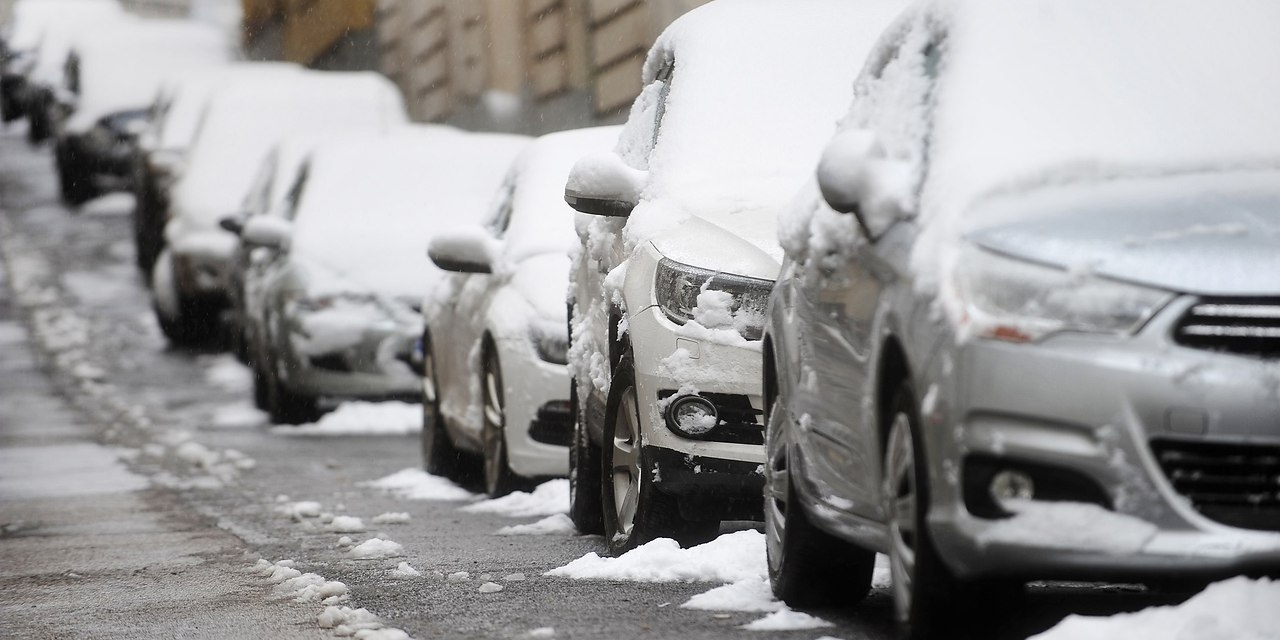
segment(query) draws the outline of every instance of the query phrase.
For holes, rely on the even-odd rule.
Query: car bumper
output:
[[[948,565],[961,576],[1000,575],[1039,579],[1141,580],[1160,575],[1267,573],[1280,572],[1280,532],[1273,529],[1280,506],[1280,463],[1267,463],[1269,451],[1280,455],[1280,362],[1182,347],[1168,338],[1191,301],[1179,299],[1132,339],[1062,334],[1036,344],[1011,344],[977,339],[940,353],[927,377],[936,382],[922,390],[922,428],[927,445],[932,490],[929,525],[936,546]],[[1101,509],[1061,523],[1062,503],[1033,502],[1034,508],[1010,518],[973,514],[987,487],[978,479],[976,460],[1003,467],[1062,472],[1069,476],[1044,475],[1046,492],[1058,490],[1060,502],[1101,502]],[[1197,485],[1206,479],[1178,466],[1188,456],[1208,456],[1228,474],[1250,471],[1228,467],[1256,451],[1257,473],[1270,474],[1270,495],[1236,495],[1226,486]],[[1219,503],[1248,503],[1252,498],[1256,504],[1221,512]]]
[[[331,344],[319,349],[305,344],[310,337],[298,335],[300,324],[291,321],[290,344],[275,346],[285,356],[280,371],[280,381],[295,393],[316,397],[367,400],[399,399],[418,402],[421,396],[419,376],[412,371],[408,363],[417,336],[407,327],[369,325],[361,329],[358,336],[343,344]]]
[[[126,190],[132,188],[133,164],[133,146],[125,140],[100,139],[91,134],[85,134],[68,134],[58,143],[64,148],[60,151],[73,167],[84,175],[90,177],[102,188],[110,190]]]
[[[565,476],[568,472],[569,444],[572,438],[573,420],[568,400],[570,381],[566,366],[540,360],[527,339],[522,337],[497,341],[499,360],[502,366],[506,405],[506,435],[508,462],[515,474],[528,477]]]
[[[228,271],[237,240],[228,233],[221,231],[206,231],[179,235],[168,234],[168,241],[173,260],[175,281],[182,295],[191,299],[213,299],[229,305],[228,288]]]

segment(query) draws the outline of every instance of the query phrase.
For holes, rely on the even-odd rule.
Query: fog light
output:
[[[1008,469],[997,472],[992,478],[989,487],[990,495],[998,505],[1008,509],[1010,504],[1032,500],[1035,496],[1035,485],[1031,476],[1021,471]]]
[[[680,434],[695,438],[704,436],[715,428],[719,422],[716,408],[710,401],[700,396],[692,395],[678,397],[667,408],[667,421],[670,428]]]

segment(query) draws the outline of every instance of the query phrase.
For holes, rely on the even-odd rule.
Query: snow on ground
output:
[[[274,563],[261,559],[253,566],[253,572],[274,585],[273,592],[278,597],[291,599],[295,602],[303,603],[318,602],[331,605],[349,600],[348,587],[342,582],[326,580],[317,574],[303,572],[293,567],[294,563],[287,560]]]
[[[486,582],[478,588],[479,593],[486,594],[499,592],[503,590],[503,586],[493,582]]]
[[[764,578],[751,578],[716,587],[706,592],[695,595],[680,606],[684,608],[717,611],[763,612],[774,612],[784,609],[785,605],[774,598],[768,579]]]
[[[199,363],[204,369],[204,375],[206,383],[215,388],[230,392],[247,392],[253,388],[253,373],[232,355],[228,354],[221,354],[214,356],[206,356],[199,358]]]
[[[1274,640],[1280,636],[1280,580],[1259,579],[1255,581],[1242,576],[1214,584],[1180,605],[1149,608],[1138,612],[1120,614],[1108,617],[1069,616],[1050,630],[1035,636],[1031,640],[1090,640],[1114,638],[1129,640]]]
[[[804,630],[833,627],[832,623],[812,615],[785,608],[742,626],[742,629],[753,631],[777,631]]]
[[[305,518],[316,518],[320,516],[322,507],[319,502],[311,501],[299,501],[295,502],[288,502],[279,506],[274,509],[278,512],[298,520]]]
[[[388,512],[376,516],[371,520],[375,524],[403,524],[407,523],[411,520],[411,516],[406,512]]]
[[[82,216],[101,216],[110,217],[131,215],[135,207],[135,199],[132,194],[120,192],[114,192],[94,199],[87,202],[78,209],[78,213]]]
[[[422,575],[420,571],[411,566],[409,562],[401,561],[396,568],[388,571],[388,576],[395,578],[407,578],[418,577]]]
[[[734,582],[752,579],[758,580],[767,576],[764,534],[752,529],[727,534],[705,544],[682,550],[675,540],[662,538],[655,540],[615,558],[606,558],[592,552],[566,565],[547,572],[547,576],[586,580],[622,580],[642,582]]]
[[[210,418],[210,427],[222,429],[239,429],[263,426],[268,423],[268,415],[247,402],[218,407]]]
[[[566,514],[558,513],[532,523],[507,526],[498,530],[495,535],[505,536],[516,535],[576,535],[577,531],[571,519]]]
[[[347,553],[348,557],[355,559],[375,559],[386,558],[405,555],[403,546],[393,541],[380,539],[375,537],[351,548]]]
[[[291,436],[401,435],[415,434],[421,430],[422,409],[419,405],[402,402],[349,402],[343,404],[314,423],[300,426],[280,426],[272,429],[273,434]]]
[[[421,500],[459,501],[472,499],[475,495],[445,478],[432,475],[418,468],[408,468],[382,478],[362,483],[363,485],[387,491],[408,499]]]
[[[362,519],[358,517],[350,516],[336,516],[326,525],[329,531],[340,533],[359,533],[364,532],[366,528]]]
[[[567,479],[556,479],[542,483],[531,493],[517,491],[502,497],[480,501],[461,508],[461,510],[470,513],[494,514],[517,518],[544,516],[567,513],[569,506],[569,483]]]

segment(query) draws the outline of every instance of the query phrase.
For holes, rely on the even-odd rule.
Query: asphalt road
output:
[[[591,582],[545,577],[544,572],[604,547],[599,537],[493,535],[501,526],[530,521],[459,512],[459,503],[403,499],[360,484],[420,464],[417,436],[297,437],[262,426],[229,424],[226,411],[250,402],[243,386],[210,384],[209,369],[216,355],[168,349],[151,316],[148,295],[133,265],[128,196],[107,196],[72,213],[58,203],[49,150],[30,150],[15,131],[0,133],[0,252],[9,289],[0,289],[0,594],[0,637],[326,637],[315,621],[324,606],[281,599],[266,580],[247,571],[258,559],[295,561],[297,569],[346,583],[352,607],[363,607],[415,638],[519,638],[549,626],[558,638],[804,638],[880,639],[893,637],[888,594],[880,589],[856,609],[813,611],[836,626],[811,631],[757,632],[739,628],[762,614],[695,611],[677,606],[715,584]],[[1068,612],[1104,614],[1151,605],[1153,598],[1136,590],[1054,586],[1036,588],[1013,612],[995,602],[980,637],[1024,638],[1053,624]],[[283,499],[319,501],[325,511],[369,519],[383,512],[409,512],[410,523],[372,527],[362,538],[383,534],[404,546],[405,558],[353,561],[336,544],[339,534],[277,512]],[[525,573],[525,581],[506,581],[499,593],[479,593],[482,573],[497,581],[512,573]],[[404,560],[424,573],[420,578],[396,579],[386,573]],[[467,571],[472,579],[452,582],[441,576]]]

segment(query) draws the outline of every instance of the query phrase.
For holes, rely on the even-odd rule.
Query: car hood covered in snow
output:
[[[969,234],[969,239],[990,250],[1037,262],[1184,293],[1224,296],[1280,296],[1280,171],[1225,175],[1178,176],[1053,188],[1022,196],[1001,198],[974,212],[993,221],[992,225]]]
[[[523,299],[527,301],[539,319],[558,322],[562,326],[566,325],[568,278],[570,259],[566,254],[552,253],[545,253],[522,260],[516,267],[509,284]]]
[[[710,270],[756,278],[774,280],[777,276],[781,261],[781,249],[776,238],[776,215],[772,210],[760,211],[742,213],[743,225],[731,215],[712,217],[689,217],[651,241],[655,249],[664,256],[678,262]],[[764,231],[767,227],[767,233],[753,233],[752,231]]]

